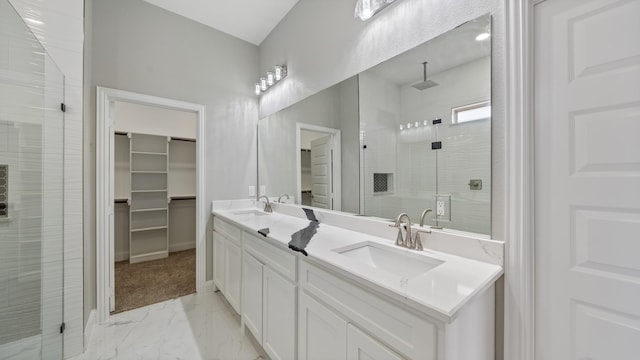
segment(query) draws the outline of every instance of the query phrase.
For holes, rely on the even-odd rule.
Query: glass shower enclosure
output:
[[[7,0],[0,0],[0,359],[61,359],[63,355],[63,215],[64,115],[62,107],[64,100],[64,76],[22,19]]]

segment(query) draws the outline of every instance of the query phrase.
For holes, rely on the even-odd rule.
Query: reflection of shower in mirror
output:
[[[427,63],[426,61],[422,63],[423,67],[423,81],[412,85],[415,89],[422,91],[439,85],[439,84],[433,81],[427,79],[427,67],[428,61]]]

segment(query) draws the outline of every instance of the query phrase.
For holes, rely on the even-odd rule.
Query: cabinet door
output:
[[[253,334],[260,345],[262,345],[263,315],[262,298],[263,300],[263,288],[262,284],[263,278],[263,264],[258,261],[249,253],[245,251],[242,260],[243,265],[242,272],[243,281],[242,282],[242,314],[243,320],[246,326]]]
[[[301,290],[299,300],[299,315],[298,360],[324,360],[329,359],[338,360],[342,360],[346,359],[347,353],[346,349],[347,345],[347,322],[333,312]]]
[[[403,358],[389,349],[379,342],[363,332],[351,324],[349,324],[347,328],[347,360],[402,360]]]
[[[227,300],[237,313],[240,313],[241,287],[241,272],[242,268],[241,257],[242,252],[241,247],[237,245],[232,241],[226,241],[225,248],[225,257],[224,282],[226,293],[224,293],[225,297]]]
[[[290,360],[295,358],[296,328],[296,301],[295,286],[282,276],[265,266],[263,272],[263,348],[272,360]]]
[[[225,277],[224,272],[225,266],[224,262],[225,258],[225,245],[226,239],[221,234],[216,231],[213,231],[213,257],[214,261],[213,276],[214,283],[224,295],[226,291],[224,285],[224,279]]]

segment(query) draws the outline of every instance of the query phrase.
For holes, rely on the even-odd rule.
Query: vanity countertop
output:
[[[382,238],[322,223],[306,248],[307,256],[289,249],[288,245],[292,234],[308,226],[309,220],[274,212],[270,214],[257,216],[253,211],[260,210],[254,207],[215,209],[211,210],[214,215],[231,222],[260,238],[290,252],[298,254],[308,261],[329,269],[365,287],[382,294],[393,300],[446,323],[452,322],[464,306],[476,295],[491,287],[504,272],[501,266],[450,254],[426,249],[421,252],[400,247],[395,245],[395,239]],[[407,255],[407,262],[425,255],[427,261],[441,263],[428,271],[419,275],[407,276],[400,276],[346,256],[334,250],[340,251],[364,242],[379,248],[391,250],[395,254]],[[269,228],[268,237],[261,236],[257,231],[264,228]],[[422,234],[423,238],[431,234]]]

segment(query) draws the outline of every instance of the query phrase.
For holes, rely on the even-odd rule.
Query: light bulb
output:
[[[411,123],[407,123],[406,125],[407,129],[410,129],[411,127]]]
[[[275,81],[279,81],[286,76],[286,67],[281,65],[276,65],[275,68]]]
[[[260,80],[260,87],[262,91],[266,91],[267,89],[267,81],[265,77],[261,77]]]
[[[267,74],[267,85],[270,86],[274,85],[275,81],[274,77],[274,73],[272,71],[268,71]]]
[[[414,124],[414,125],[416,128],[419,127],[420,124],[417,120]]]
[[[427,126],[428,124],[428,120],[424,120],[423,123],[424,126]]]
[[[256,95],[260,95],[261,93],[261,84],[259,83],[255,83],[255,93]]]
[[[404,128],[404,127],[401,123],[399,126],[400,131],[401,130],[405,129]]]

